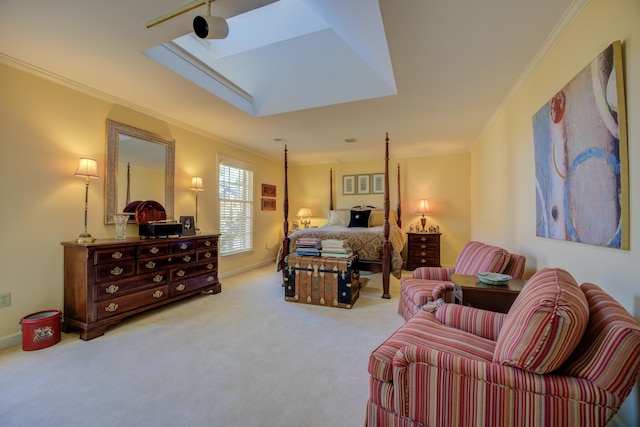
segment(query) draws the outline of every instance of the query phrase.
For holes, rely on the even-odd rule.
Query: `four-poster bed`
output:
[[[333,171],[330,169],[330,186],[329,219],[327,226],[317,228],[301,229],[289,236],[288,210],[289,206],[288,195],[288,170],[287,149],[285,145],[284,154],[284,221],[283,228],[284,234],[278,268],[284,270],[285,266],[285,258],[290,252],[298,238],[305,237],[314,237],[322,239],[336,239],[347,240],[354,251],[359,256],[359,269],[383,274],[383,289],[382,298],[390,298],[389,283],[391,273],[399,279],[402,267],[402,252],[404,245],[404,235],[401,230],[400,170],[398,165],[398,204],[395,212],[390,212],[389,183],[389,139],[387,134],[385,140],[385,153],[383,206],[382,210],[371,207],[358,207],[338,210],[334,209],[333,194]],[[367,227],[347,227],[347,224],[332,222],[332,218],[354,210],[370,210],[371,222]]]

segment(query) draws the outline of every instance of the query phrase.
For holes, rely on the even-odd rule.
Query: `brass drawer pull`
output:
[[[150,261],[144,265],[148,269],[152,269],[156,267],[156,263],[152,261]]]
[[[207,259],[212,257],[212,253],[210,252],[206,252],[204,255],[205,259],[206,257]]]
[[[123,253],[121,252],[113,252],[115,253],[111,253],[113,254],[111,255],[113,259],[120,259],[123,255]]]
[[[422,249],[424,249],[428,246],[424,245],[421,245],[420,248]]]
[[[176,290],[178,291],[182,291],[187,287],[183,284],[178,284],[180,285],[176,286]]]
[[[207,269],[209,269],[210,270],[214,268],[214,264],[210,263],[208,264],[207,265]]]
[[[110,303],[109,305],[105,307],[105,311],[110,312],[114,312],[118,309],[119,305],[115,303]]]
[[[186,243],[182,243],[180,246],[180,249],[184,250],[188,248],[188,245]]]
[[[120,267],[116,267],[110,271],[111,274],[115,276],[117,276],[123,273],[124,271],[124,269]]]
[[[158,283],[162,281],[163,280],[163,276],[161,275],[157,275],[153,277],[153,281],[156,283]]]
[[[119,286],[111,284],[107,289],[106,287],[105,292],[109,294],[113,294],[117,292],[119,290]]]
[[[211,282],[215,281],[215,278],[212,276],[208,276],[207,281],[207,282]]]
[[[178,277],[182,277],[187,273],[183,270],[180,270],[179,271],[178,270],[176,274]]]
[[[427,240],[425,237],[421,237],[421,241],[423,241],[423,242]]]
[[[187,255],[183,257],[183,261],[185,262],[189,262],[191,259],[192,258],[188,255]]]
[[[164,294],[163,291],[157,290],[158,291],[154,292],[152,296],[157,299],[161,298],[163,295]]]
[[[208,247],[211,246],[212,242],[211,244],[211,241],[206,240],[208,241],[204,242],[204,245]]]
[[[154,247],[150,249],[150,253],[153,254],[157,254],[159,251],[160,250],[156,247]]]

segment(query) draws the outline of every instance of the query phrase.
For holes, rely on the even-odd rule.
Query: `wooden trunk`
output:
[[[359,296],[360,284],[357,255],[346,258],[340,258],[292,255],[287,256],[285,260],[285,300],[327,306],[345,308],[351,308]]]

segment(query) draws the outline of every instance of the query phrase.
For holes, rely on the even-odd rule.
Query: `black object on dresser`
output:
[[[407,233],[408,239],[408,243],[406,269],[412,271],[419,267],[440,267],[440,239],[441,233]]]
[[[161,238],[150,240],[133,239],[121,240],[100,240],[90,243],[62,242],[64,249],[64,315],[63,330],[67,332],[73,329],[79,329],[81,339],[87,340],[103,335],[107,327],[116,323],[127,317],[204,291],[221,292],[221,285],[218,280],[218,234],[176,238]]]

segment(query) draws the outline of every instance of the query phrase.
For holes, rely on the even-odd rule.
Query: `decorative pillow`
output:
[[[369,219],[369,227],[382,226],[384,225],[384,210],[376,209],[377,210],[372,210]],[[394,210],[389,210],[389,223],[393,225],[397,225],[397,212]]]
[[[371,211],[367,210],[361,211],[351,210],[350,215],[350,221],[347,227],[368,227]]]
[[[497,339],[493,360],[494,363],[516,367],[539,374],[544,374],[559,368],[574,350],[585,332],[589,318],[589,307],[585,296],[573,277],[565,270],[548,268],[539,271],[532,276],[514,302],[505,319]]]
[[[327,226],[341,226],[348,227],[350,220],[350,209],[341,209],[339,210],[330,210],[328,218]]]

